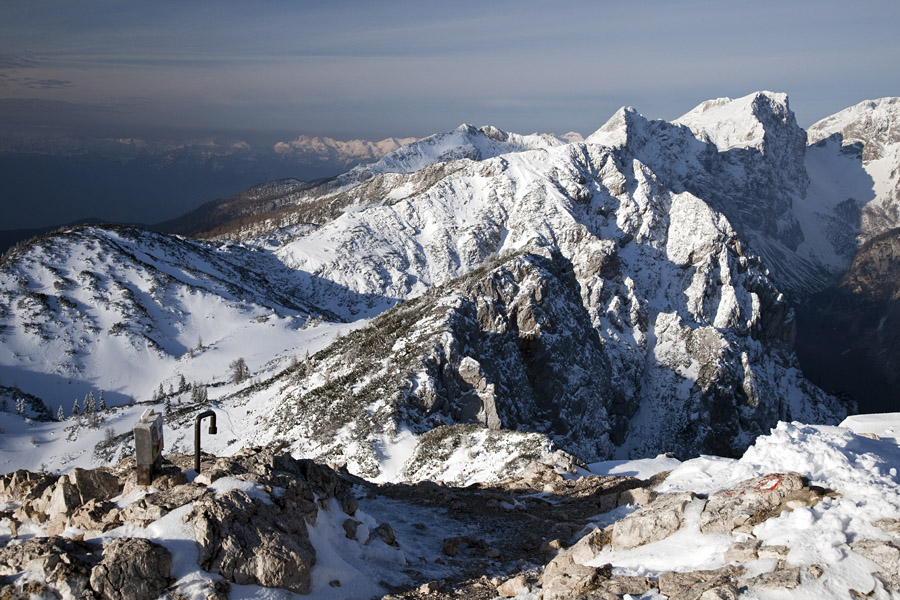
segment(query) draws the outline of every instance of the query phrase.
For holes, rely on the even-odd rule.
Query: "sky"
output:
[[[236,1],[0,0],[0,136],[23,133],[38,139],[60,135],[154,138],[205,135],[237,135],[243,138],[290,139],[300,134],[325,135],[340,139],[424,136],[466,123],[497,126],[512,132],[592,133],[621,106],[630,105],[649,118],[674,119],[706,99],[725,96],[738,97],[758,90],[787,91],[801,127],[866,99],[900,95],[900,2],[893,0],[828,1],[685,2],[506,2]]]

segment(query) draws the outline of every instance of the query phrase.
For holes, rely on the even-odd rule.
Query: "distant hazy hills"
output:
[[[0,252],[17,242],[51,230],[63,224],[103,221],[107,222],[152,224],[178,217],[207,202],[233,195],[235,191],[286,176],[308,181],[336,175],[361,162],[375,160],[414,138],[391,138],[377,142],[300,136],[296,139],[263,145],[253,145],[240,140],[225,141],[206,139],[183,142],[151,141],[136,139],[102,139],[6,140],[0,148],[0,194],[5,210],[0,226]]]

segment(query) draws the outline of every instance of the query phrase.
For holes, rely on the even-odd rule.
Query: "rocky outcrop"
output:
[[[206,495],[194,501],[191,513],[184,520],[193,524],[199,551],[198,564],[205,570],[221,574],[229,581],[242,585],[251,584],[280,588],[303,594],[310,591],[310,571],[316,561],[315,551],[308,538],[307,524],[314,525],[320,508],[327,506],[326,498],[337,498],[348,515],[356,514],[356,500],[335,472],[307,460],[296,460],[287,455],[277,454],[261,449],[253,449],[228,458],[218,459],[202,477],[205,481],[213,482],[223,477],[235,477],[270,489],[279,488],[279,493],[273,497],[250,496],[240,489],[214,495]],[[383,525],[374,532],[393,540],[393,531]]]
[[[309,542],[303,513],[282,510],[240,491],[231,491],[222,495],[198,501],[187,518],[194,524],[195,534],[200,551],[198,563],[205,570],[221,574],[228,580],[241,585],[254,584],[270,587],[277,587],[304,594],[310,591],[310,570],[315,563],[315,550]]]
[[[850,548],[856,553],[870,560],[877,565],[879,573],[885,578],[888,586],[896,592],[900,592],[900,542],[900,538],[895,538],[895,541],[891,541],[868,539],[859,540],[851,543]]]
[[[119,478],[107,469],[97,469],[87,470],[76,467],[66,475],[57,477],[42,473],[32,473],[21,471],[6,475],[0,481],[0,500],[9,501],[18,501],[19,505],[12,516],[19,522],[28,519],[46,525],[48,532],[52,534],[60,534],[69,523],[69,518],[75,516],[76,510],[89,504],[79,515],[80,522],[84,522],[84,515],[96,510],[96,504],[105,502],[121,492],[121,484]]]
[[[597,528],[557,555],[545,566],[539,582],[545,598],[567,598],[590,593],[599,598],[615,597],[615,593],[644,594],[654,590],[672,599],[735,599],[746,589],[793,589],[806,579],[814,579],[822,573],[816,564],[805,570],[785,563],[789,548],[763,545],[752,535],[752,527],[789,510],[816,505],[827,491],[809,486],[805,478],[796,473],[774,473],[745,481],[704,499],[692,493],[661,494],[642,508],[602,529]],[[726,565],[718,569],[687,572],[664,572],[654,581],[641,578],[615,578],[608,569],[593,567],[604,549],[625,550],[662,540],[683,528],[690,518],[703,533],[732,533],[738,537],[725,554]],[[860,553],[876,557],[886,569],[892,568],[896,549],[889,543],[859,542]],[[768,571],[747,577],[741,565],[763,558],[775,558],[777,563]],[[614,592],[626,589],[635,591]]]
[[[806,506],[814,506],[822,498],[824,491],[811,489],[806,478],[797,473],[776,473],[748,480],[732,488],[715,493],[708,499],[700,516],[700,530],[705,533],[728,533],[735,531],[749,533],[754,526],[784,511]]]
[[[651,503],[625,518],[615,523],[609,531],[611,546],[615,549],[628,549],[663,539],[681,528],[684,522],[685,509],[696,497],[690,493],[666,494],[658,497]]]
[[[229,457],[211,460],[194,482],[187,482],[181,469],[190,466],[190,456],[173,456],[174,464],[166,459],[151,488],[134,486],[134,461],[129,459],[114,469],[74,469],[63,477],[19,471],[0,478],[0,500],[18,504],[18,509],[0,514],[15,538],[20,525],[39,526],[51,536],[12,541],[0,550],[0,576],[37,572],[46,583],[43,589],[19,585],[30,578],[19,578],[7,593],[57,594],[65,598],[87,598],[153,600],[170,588],[172,559],[169,549],[145,538],[116,537],[103,545],[54,536],[67,527],[78,527],[80,538],[94,538],[121,526],[140,531],[177,510],[185,509],[184,522],[191,524],[199,552],[198,567],[236,583],[276,587],[298,593],[310,592],[310,570],[315,563],[315,550],[309,540],[308,527],[315,525],[320,510],[340,510],[348,523],[357,510],[357,500],[339,474],[328,467],[255,447]],[[356,540],[356,530],[350,537],[361,545],[375,543],[398,547],[395,531],[385,522],[372,528],[368,540]],[[228,587],[209,580],[207,597],[224,599]],[[122,482],[133,490],[134,500],[122,505]]]
[[[103,547],[103,559],[91,570],[90,581],[91,588],[104,600],[152,600],[160,595],[173,581],[170,576],[172,557],[167,549],[151,541],[140,538],[118,538]]]
[[[62,537],[51,536],[28,539],[19,544],[9,544],[0,550],[0,576],[13,575],[27,571],[39,574],[45,584],[56,590],[63,598],[70,599],[91,597],[90,580],[93,566],[98,562],[100,551],[96,546]]]

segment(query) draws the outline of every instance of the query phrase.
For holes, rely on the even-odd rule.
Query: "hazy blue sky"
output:
[[[355,137],[420,136],[452,128],[460,123],[491,124],[516,132],[593,132],[621,105],[632,105],[648,117],[673,119],[707,98],[742,95],[761,89],[787,92],[802,126],[865,99],[900,94],[900,1],[874,1],[641,2],[376,2],[372,1],[292,2],[169,2],[0,0],[0,131],[67,132],[130,136],[258,132],[282,138],[303,134]]]

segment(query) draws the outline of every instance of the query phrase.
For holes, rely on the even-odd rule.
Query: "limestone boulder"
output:
[[[728,565],[719,569],[711,570],[702,570],[687,572],[665,572],[660,574],[658,582],[660,593],[666,596],[671,600],[730,600],[738,598],[738,579],[743,573],[743,568]]]
[[[90,469],[74,468],[67,475],[70,483],[77,491],[81,505],[92,499],[101,500],[107,500],[118,495],[123,489],[117,476],[112,473],[102,469]]]
[[[149,540],[141,538],[117,538],[105,546],[102,560],[90,572],[90,586],[103,600],[155,600],[173,581],[170,576],[172,559],[170,552],[164,547]]]
[[[749,532],[755,525],[780,514],[785,510],[790,510],[802,506],[814,506],[820,499],[823,493],[810,488],[805,477],[796,472],[771,474],[747,480],[729,489],[720,491],[710,496],[700,516],[700,530],[705,533],[729,533],[735,530]]]
[[[111,501],[92,499],[76,509],[71,515],[68,522],[72,526],[85,531],[94,531],[105,532],[118,527],[123,524],[120,518],[120,511]]]
[[[144,527],[176,509],[212,493],[206,486],[190,483],[185,483],[165,490],[147,495],[127,505],[120,510],[119,519],[124,522],[130,523],[140,527]]]
[[[856,553],[861,555],[877,564],[885,575],[895,584],[900,584],[900,546],[892,542],[872,539],[863,539],[850,544],[851,549]]]
[[[609,529],[611,546],[617,550],[625,550],[663,539],[680,529],[684,522],[685,509],[691,502],[703,502],[691,493],[661,494],[652,502],[627,517],[616,522]]]
[[[316,560],[315,550],[309,541],[305,519],[302,513],[286,510],[251,497],[239,490],[233,490],[220,495],[205,497],[195,502],[193,510],[184,520],[194,523],[195,538],[199,547],[198,564],[204,570],[220,574],[229,581],[241,585],[253,584],[284,589],[301,594],[308,593],[311,585],[310,571]]]
[[[8,576],[20,574],[27,571],[41,573],[44,583],[55,589],[58,595],[65,599],[82,598],[90,594],[90,570],[99,559],[99,548],[85,543],[57,536],[31,538],[21,543],[7,545],[0,549],[0,576]]]

